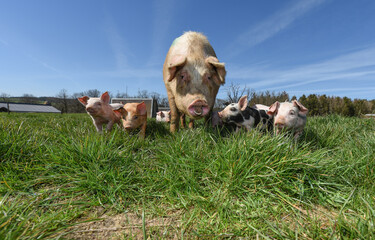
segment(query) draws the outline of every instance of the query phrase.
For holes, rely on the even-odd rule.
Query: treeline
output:
[[[102,92],[96,89],[91,89],[86,91],[69,94],[66,89],[62,89],[55,97],[36,97],[31,94],[24,94],[19,97],[12,97],[5,93],[0,93],[0,102],[28,103],[35,104],[45,104],[53,106],[58,109],[64,113],[85,113],[85,107],[76,99],[83,96],[96,97],[101,97]],[[137,94],[131,95],[121,92],[113,93],[109,92],[110,98],[151,98],[155,99],[160,107],[169,107],[168,101],[167,97],[155,92],[149,92],[146,90],[139,90]]]
[[[323,116],[331,114],[336,114],[349,117],[356,116],[360,117],[364,114],[375,113],[375,99],[370,101],[362,99],[356,99],[352,100],[347,97],[338,97],[332,96],[311,94],[307,96],[303,95],[297,99],[294,95],[291,99],[286,92],[276,93],[265,92],[263,93],[255,93],[253,92],[249,95],[251,96],[250,105],[251,106],[257,103],[263,104],[269,106],[276,101],[282,102],[283,101],[290,101],[296,99],[301,103],[307,108],[309,109],[309,116]]]
[[[356,99],[352,100],[347,97],[338,97],[332,96],[311,94],[307,96],[303,95],[298,99],[294,96],[290,97],[287,92],[272,92],[268,91],[262,92],[256,92],[246,87],[241,87],[238,85],[231,84],[226,90],[227,95],[225,99],[216,98],[215,109],[222,109],[228,104],[234,102],[238,102],[239,98],[244,95],[248,96],[250,106],[257,104],[263,104],[269,106],[277,101],[282,102],[296,99],[309,109],[309,116],[324,116],[330,114],[336,114],[344,116],[359,116],[370,113],[375,113],[375,100]],[[35,97],[29,94],[25,94],[20,97],[11,97],[4,93],[0,95],[0,101],[46,104],[50,104],[65,113],[84,113],[86,108],[76,99],[83,96],[98,97],[102,94],[99,90],[93,89],[72,94],[68,94],[67,90],[63,89],[54,97]],[[146,90],[140,90],[137,94],[132,96],[125,93],[117,92],[116,94],[110,93],[111,98],[154,98],[157,102],[159,107],[169,107],[168,101],[167,97],[155,92],[149,92]]]
[[[298,99],[294,96],[290,97],[288,93],[284,91],[282,92],[272,92],[268,91],[262,92],[257,92],[245,86],[244,87],[231,83],[226,89],[227,94],[226,99],[217,99],[216,106],[219,109],[225,107],[228,103],[237,102],[242,95],[247,95],[249,100],[249,106],[253,106],[255,104],[263,104],[269,106],[277,101],[282,102],[296,99],[309,109],[309,116],[324,116],[330,114],[336,114],[344,116],[361,116],[364,114],[375,113],[375,100],[356,99],[352,100],[347,97],[338,97],[332,96],[311,94],[307,96],[303,95]]]

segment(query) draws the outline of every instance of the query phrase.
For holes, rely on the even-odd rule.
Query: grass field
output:
[[[200,122],[195,130],[184,129],[173,135],[169,134],[169,126],[149,119],[146,140],[140,140],[136,133],[128,135],[117,128],[110,133],[98,134],[87,114],[58,115],[46,114],[2,114],[0,116],[0,239],[171,239],[235,239],[239,238],[260,239],[375,239],[375,120],[334,116],[309,118],[304,134],[298,142],[294,142],[290,137],[281,135],[274,136],[256,131],[250,133],[230,134],[206,128]]]

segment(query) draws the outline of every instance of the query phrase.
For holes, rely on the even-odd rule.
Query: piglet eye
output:
[[[139,118],[137,117],[139,116],[134,116],[133,118],[134,120]]]
[[[212,76],[210,74],[209,76],[208,74],[207,79],[211,81],[212,80]]]
[[[295,115],[295,111],[293,110],[291,110],[290,113],[290,115]]]

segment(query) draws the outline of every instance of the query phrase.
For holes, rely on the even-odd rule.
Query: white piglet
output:
[[[122,104],[113,104],[113,106],[109,105],[110,97],[107,91],[101,95],[101,98],[91,98],[87,96],[84,96],[78,99],[86,108],[87,113],[90,115],[96,128],[98,132],[102,132],[103,124],[107,124],[106,131],[110,131],[115,123],[119,124],[121,127],[121,118],[120,114],[116,114],[113,110],[117,108],[121,108]]]
[[[302,134],[307,118],[308,109],[302,105],[302,104],[295,100],[291,102],[283,102],[281,103],[277,101],[269,107],[267,114],[274,116],[274,128],[277,134],[283,130],[292,131],[296,140]]]
[[[171,112],[169,111],[159,111],[158,113],[157,111],[156,120],[157,121],[161,122],[165,122],[169,123],[170,121]]]

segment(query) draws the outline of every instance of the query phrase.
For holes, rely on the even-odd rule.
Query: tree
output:
[[[329,105],[329,101],[326,95],[324,94],[320,96],[319,97],[319,115],[324,116],[322,115],[326,115],[330,113]]]
[[[346,97],[344,97],[343,100],[344,105],[343,108],[342,114],[345,116],[355,116],[355,111],[354,106],[350,98]]]
[[[1,93],[0,95],[0,99],[1,97],[5,103],[6,101],[7,105],[7,110],[8,114],[10,113],[9,106],[9,101],[10,95],[5,93]]]
[[[149,98],[149,94],[147,90],[138,90],[138,92],[137,97],[140,98]]]
[[[25,93],[27,94],[23,94],[21,98],[21,101],[25,103],[37,103],[37,100],[35,96],[31,94],[29,94]]]
[[[319,115],[319,101],[317,95],[313,94],[310,94],[307,98],[304,106],[308,109],[309,109],[309,115],[313,116],[318,115]]]
[[[249,97],[251,93],[251,90],[245,86],[242,89],[240,85],[233,84],[233,82],[231,82],[230,86],[226,88],[227,95],[227,99],[226,99],[229,103],[233,103],[238,102],[241,97],[245,95],[246,95]]]
[[[62,91],[61,89],[57,96],[59,98],[59,102],[60,102],[62,106],[61,111],[63,113],[68,113],[68,91],[66,89],[62,89]]]
[[[100,97],[101,96],[101,92],[99,90],[95,89],[90,89],[92,90],[88,90],[82,93],[84,94],[82,96],[96,97]]]

